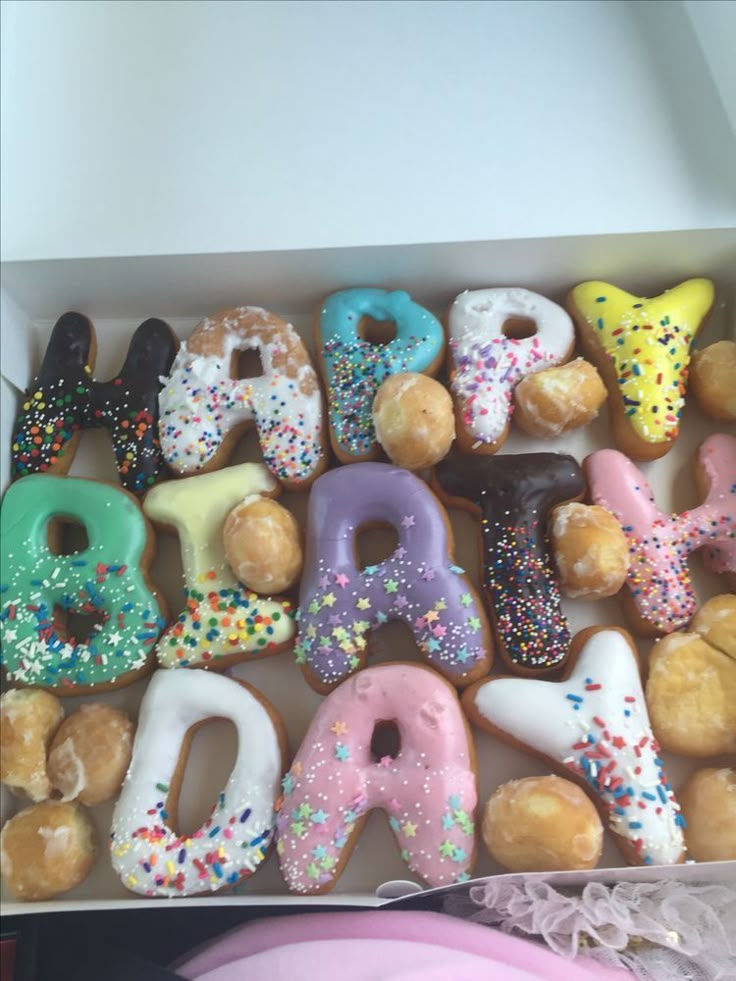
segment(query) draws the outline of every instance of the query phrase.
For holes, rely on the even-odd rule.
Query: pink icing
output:
[[[630,561],[627,585],[640,615],[658,629],[669,633],[685,625],[695,613],[697,605],[687,564],[688,556],[696,549],[707,546],[704,561],[717,573],[736,572],[736,437],[716,433],[704,441],[698,450],[698,461],[704,475],[707,489],[705,500],[698,508],[669,516],[658,509],[650,487],[644,476],[626,456],[615,450],[599,450],[586,458],[585,467],[593,500],[613,513],[621,523],[629,543]]]
[[[322,703],[283,782],[284,796],[277,822],[279,855],[282,873],[291,891],[309,893],[333,887],[346,849],[351,850],[367,812],[380,806],[387,814],[402,855],[411,870],[433,887],[465,880],[475,852],[475,816],[477,789],[468,730],[459,702],[450,686],[430,670],[406,663],[380,665],[364,670],[338,687]],[[377,722],[395,721],[401,739],[397,756],[375,760],[370,746]]]

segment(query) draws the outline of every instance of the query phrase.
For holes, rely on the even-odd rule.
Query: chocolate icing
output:
[[[168,375],[179,344],[168,325],[159,319],[151,318],[142,323],[134,333],[121,372],[110,381],[98,382],[92,379],[92,367],[89,362],[94,340],[94,328],[89,319],[79,313],[69,312],[61,316],[54,327],[39,373],[32,383],[16,420],[12,449],[14,477],[21,477],[33,473],[64,469],[62,457],[70,451],[69,444],[81,429],[105,427],[110,432],[121,482],[126,489],[137,494],[143,494],[161,474],[163,463],[158,437],[158,394],[161,387],[160,376]]]
[[[568,624],[561,610],[559,587],[555,578],[547,541],[547,518],[552,507],[583,495],[585,486],[581,468],[572,456],[552,453],[491,456],[452,456],[435,467],[434,478],[442,494],[472,503],[480,512],[483,535],[484,583],[489,607],[501,650],[512,668],[522,673],[548,671],[560,667],[567,655],[570,639]]]

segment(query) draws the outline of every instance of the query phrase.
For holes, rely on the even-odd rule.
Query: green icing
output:
[[[144,666],[165,623],[157,602],[147,586],[139,567],[146,543],[146,525],[138,504],[118,488],[94,481],[41,474],[28,476],[8,488],[0,515],[0,629],[1,659],[11,682],[61,688],[107,684]],[[48,545],[48,525],[53,517],[74,519],[85,527],[89,547],[72,555],[54,556]],[[78,643],[60,634],[54,610],[93,615],[97,623],[87,640]]]

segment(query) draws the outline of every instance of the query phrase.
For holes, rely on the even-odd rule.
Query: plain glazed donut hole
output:
[[[707,601],[697,612],[690,625],[690,631],[699,634],[707,643],[733,658],[736,659],[736,594],[723,594],[714,597]]]
[[[689,854],[697,861],[726,861],[736,859],[736,768],[704,768],[694,773],[677,794],[686,821],[685,838]]]
[[[589,423],[596,418],[607,394],[605,386],[596,368],[582,358],[578,358],[567,364],[548,368],[523,378],[514,391],[515,408],[513,420],[528,434],[542,438],[553,438]]]
[[[36,689],[20,689],[7,691],[0,699],[0,779],[16,792],[26,795],[34,802],[39,802],[50,797],[52,787],[46,770],[46,759],[48,747],[54,733],[60,725],[64,714],[60,701],[50,693]]]
[[[482,820],[482,834],[489,852],[500,865],[512,872],[535,872],[594,868],[601,857],[603,842],[603,827],[596,808],[581,789],[570,781],[551,775],[543,777],[531,777],[509,782],[499,787],[487,802]]]
[[[617,519],[608,511],[600,506],[570,503],[554,509],[551,527],[551,544],[562,590],[569,597],[583,599],[600,599],[615,595],[625,583],[629,564],[628,543]]]
[[[96,857],[96,835],[91,821],[84,809],[77,804],[54,801],[46,801],[23,810],[6,822],[0,835],[0,857],[2,878],[10,892],[19,900],[46,900],[72,889],[81,883],[91,871]]]
[[[282,592],[295,584],[301,575],[303,560],[300,529],[294,516],[285,508],[271,499],[253,495],[234,508],[227,517],[223,530],[223,543],[228,562],[239,581],[255,592],[268,595]]]
[[[715,343],[693,354],[688,377],[689,386],[701,410],[712,419],[727,421],[736,421],[736,341],[724,340]]]
[[[63,801],[77,800],[88,806],[94,806],[117,797],[130,761],[134,728],[132,723],[124,712],[101,703],[97,703],[80,707],[63,721],[51,744],[47,767],[52,786],[61,793]]]
[[[373,403],[373,422],[377,439],[392,463],[412,471],[427,469],[443,459],[447,454],[455,437],[455,424],[452,400],[447,390],[435,379],[421,374],[408,372],[390,376],[379,387]]]

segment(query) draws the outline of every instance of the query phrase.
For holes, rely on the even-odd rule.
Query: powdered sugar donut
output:
[[[467,879],[476,850],[475,823],[477,792],[473,743],[453,688],[429,668],[396,662],[367,669],[342,684],[323,701],[283,782],[284,794],[278,817],[278,851],[282,873],[291,892],[318,893],[329,891],[339,878],[371,809],[382,808],[386,813],[405,862],[432,887]],[[383,720],[393,720],[401,743],[397,754],[376,759],[371,749],[375,731]]]
[[[160,394],[160,440],[166,463],[178,474],[192,474],[217,469],[226,463],[244,429],[255,422],[265,462],[275,477],[293,490],[309,484],[326,466],[323,400],[317,378],[305,346],[291,324],[258,307],[237,307],[203,320],[181,348]],[[237,353],[255,349],[261,357],[263,376],[245,379],[237,379]]]
[[[496,288],[462,292],[453,303],[448,314],[451,387],[455,399],[458,445],[462,450],[495,453],[505,441],[513,408],[512,398],[515,386],[525,376],[568,360],[574,347],[574,331],[571,319],[564,309],[539,294],[521,288]],[[513,320],[533,321],[529,332],[515,329]]]
[[[247,879],[262,862],[271,843],[285,744],[284,728],[274,708],[257,692],[243,682],[201,671],[157,671],[142,701],[132,760],[113,816],[111,840],[112,865],[126,888],[143,895],[176,897],[217,891]],[[238,732],[238,753],[232,772],[203,826],[189,835],[175,832],[178,797],[194,728],[215,717],[231,720]]]

